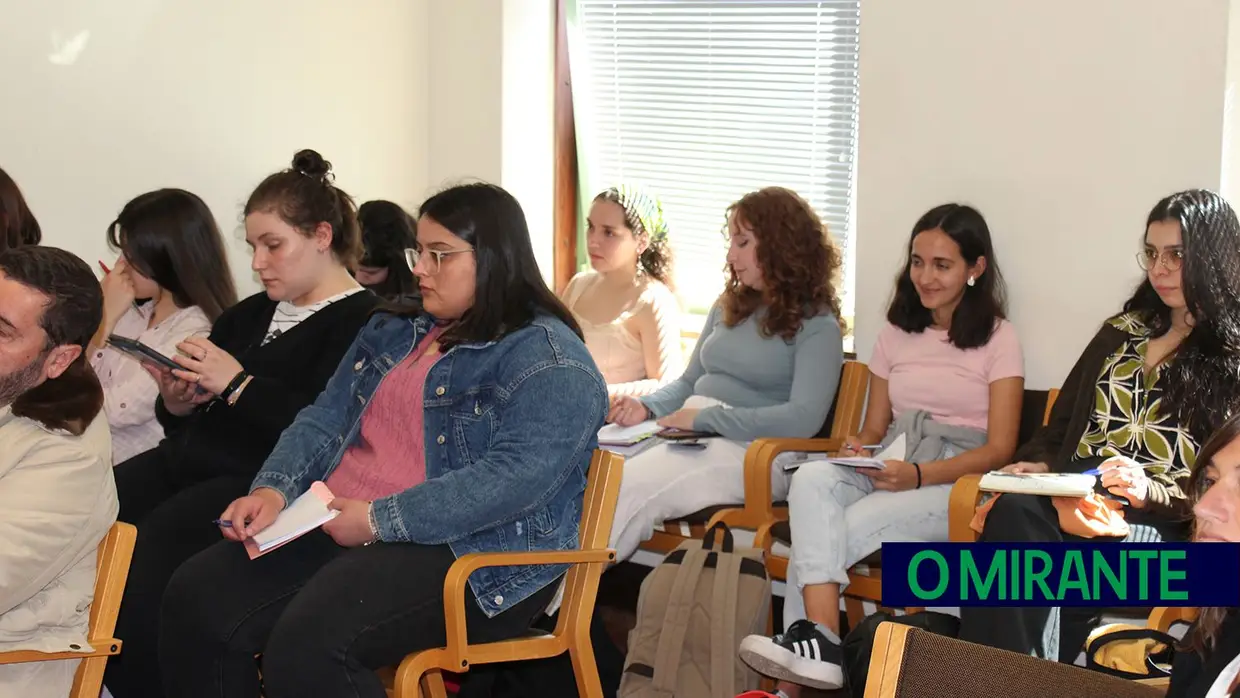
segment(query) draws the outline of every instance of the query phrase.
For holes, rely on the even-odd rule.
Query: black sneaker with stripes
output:
[[[748,665],[761,674],[781,680],[820,689],[837,689],[843,686],[842,661],[839,639],[823,634],[815,623],[807,620],[799,620],[792,624],[785,633],[769,637],[753,634],[741,640],[739,655]]]

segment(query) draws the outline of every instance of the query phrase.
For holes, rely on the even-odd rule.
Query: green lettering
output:
[[[1105,577],[1118,599],[1122,601],[1127,600],[1127,565],[1121,560],[1118,577],[1113,568],[1109,564],[1107,557],[1102,551],[1095,549],[1092,556],[1092,574],[1093,597],[1097,601],[1103,598],[1101,589],[1102,583],[1101,577]]]
[[[1060,578],[1058,593],[1058,600],[1063,601],[1069,588],[1076,590],[1081,594],[1081,599],[1086,601],[1091,600],[1090,591],[1085,572],[1081,551],[1077,550],[1067,550]]]
[[[1003,599],[1006,582],[1006,561],[1001,551],[992,557],[984,582],[980,577],[980,573],[970,550],[963,550],[961,562],[963,568],[961,578],[961,591],[960,598],[964,600],[969,599],[969,589],[974,589],[976,600],[987,600],[992,588],[997,579],[999,598]]]
[[[1121,554],[1138,561],[1139,585],[1139,594],[1136,598],[1145,602],[1150,599],[1149,590],[1149,568],[1150,562],[1158,556],[1159,552],[1155,550],[1128,550]]]
[[[1160,593],[1159,602],[1176,601],[1185,601],[1188,597],[1187,591],[1183,590],[1172,591],[1169,587],[1169,581],[1186,581],[1186,569],[1170,570],[1170,560],[1185,560],[1187,551],[1181,550],[1167,550],[1159,551],[1160,567]]]
[[[1033,588],[1035,584],[1041,589],[1042,599],[1051,600],[1057,600],[1050,590],[1045,581],[1051,570],[1052,564],[1050,555],[1044,551],[1038,550],[1025,550],[1025,566],[1024,595],[1023,600],[1028,601],[1034,600],[1033,593]],[[1041,570],[1035,570],[1034,562],[1041,562]]]
[[[1021,567],[1020,563],[1021,559],[1019,550],[1012,550],[1010,553],[1010,592],[1008,598],[1003,600],[1017,600],[1021,598],[1020,593],[1019,582],[1021,574]]]
[[[908,573],[908,581],[910,589],[920,600],[937,600],[949,585],[949,575],[947,561],[940,553],[932,550],[922,550],[915,554],[910,562]],[[919,584],[917,571],[921,563],[926,560],[932,561],[939,567],[939,581],[933,591],[928,592]]]

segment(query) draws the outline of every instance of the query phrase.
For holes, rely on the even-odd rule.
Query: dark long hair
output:
[[[1208,488],[1206,480],[1206,470],[1211,464],[1218,452],[1240,437],[1240,415],[1233,415],[1211,436],[1198,453],[1188,485],[1188,494],[1194,503],[1200,500]],[[1183,639],[1181,647],[1186,650],[1195,652],[1205,657],[1213,651],[1225,622],[1240,610],[1228,607],[1201,607],[1197,620]]]
[[[127,260],[139,272],[172,294],[176,305],[181,308],[198,306],[213,323],[224,310],[237,303],[237,293],[229,267],[222,235],[209,208],[198,196],[180,189],[162,189],[140,195],[127,203],[109,227],[107,233],[108,242],[115,249],[122,250]]]
[[[1234,211],[1222,197],[1208,190],[1196,189],[1173,194],[1158,202],[1147,217],[1146,226],[1159,222],[1176,222],[1181,230],[1183,250],[1181,285],[1193,328],[1176,350],[1174,359],[1165,366],[1164,411],[1176,415],[1178,421],[1197,439],[1204,441],[1232,414],[1240,397],[1240,224]],[[1146,276],[1124,306],[1124,312],[1137,312],[1149,326],[1153,337],[1163,336],[1171,327],[1171,309],[1163,302]]]
[[[980,257],[985,257],[987,264],[982,274],[974,279],[975,285],[965,287],[963,296],[953,315],[948,337],[951,344],[960,349],[981,347],[988,343],[999,320],[1006,317],[1006,288],[994,250],[989,229],[982,214],[970,206],[950,202],[931,209],[916,222],[910,235],[904,267],[896,281],[894,295],[887,313],[888,321],[906,332],[921,333],[933,324],[932,312],[923,306],[910,275],[913,239],[922,232],[939,228],[957,244],[966,263],[973,266]]]
[[[38,245],[42,239],[41,229],[16,183],[4,170],[0,168],[0,250],[28,245]]]
[[[486,183],[468,183],[447,188],[428,199],[420,206],[419,220],[429,217],[473,247],[476,261],[476,288],[474,305],[440,337],[440,344],[446,348],[460,344],[497,341],[528,324],[540,313],[553,315],[567,325],[579,338],[584,337],[580,327],[567,308],[546,285],[535,258],[524,213],[516,199],[501,187]],[[420,308],[405,304],[384,306],[384,311],[400,315],[416,314]]]
[[[354,201],[348,194],[335,185],[331,165],[316,150],[304,149],[295,154],[290,168],[270,175],[262,181],[250,196],[244,208],[244,216],[259,210],[273,212],[289,225],[299,230],[304,236],[312,236],[319,223],[328,223],[332,229],[331,248],[337,260],[348,269],[354,269],[362,254],[362,241]]]
[[[404,250],[415,246],[415,221],[403,208],[393,202],[382,200],[373,200],[362,204],[358,210],[358,220],[361,227],[364,250],[360,265],[387,269],[387,276],[384,282],[367,287],[382,298],[389,300],[395,300],[403,296],[416,296],[419,292],[418,285],[406,261]]]

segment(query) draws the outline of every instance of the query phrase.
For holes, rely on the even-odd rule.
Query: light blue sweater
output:
[[[698,413],[694,423],[694,430],[713,432],[730,439],[746,441],[764,437],[808,438],[818,434],[835,399],[843,361],[842,336],[838,321],[830,311],[805,320],[793,340],[760,335],[758,320],[761,310],[734,327],[724,325],[722,310],[717,302],[711,309],[684,374],[660,390],[641,399],[655,417],[661,417],[680,409],[692,394],[717,399],[730,407],[709,407]]]

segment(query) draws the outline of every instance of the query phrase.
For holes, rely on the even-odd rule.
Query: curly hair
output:
[[[728,220],[738,227],[743,223],[752,230],[757,242],[756,256],[766,287],[760,291],[744,286],[730,267],[720,301],[725,325],[735,327],[764,305],[766,311],[760,322],[760,331],[767,337],[779,336],[786,340],[794,339],[804,320],[829,310],[844,329],[839,295],[835,284],[842,267],[842,253],[812,206],[796,193],[783,187],[768,187],[747,194],[727,209]]]

